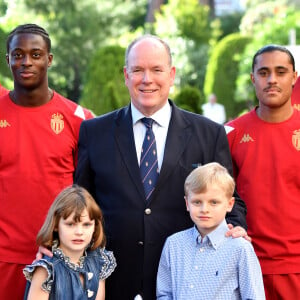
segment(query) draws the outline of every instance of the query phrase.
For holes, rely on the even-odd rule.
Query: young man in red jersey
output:
[[[65,187],[73,183],[73,173],[76,165],[79,128],[83,119],[93,117],[87,111],[75,103],[63,97],[48,87],[48,68],[52,65],[51,43],[48,33],[42,28],[34,24],[26,24],[16,27],[9,35],[7,41],[7,53],[6,58],[14,80],[14,88],[7,95],[0,98],[0,138],[1,142],[0,153],[0,279],[0,299],[22,299],[26,282],[22,272],[25,265],[32,262],[37,251],[34,241],[37,233],[54,198]]]
[[[260,105],[248,113],[228,123],[226,127],[232,157],[237,190],[246,203],[248,209],[247,214],[248,233],[252,238],[254,248],[261,264],[265,288],[266,298],[270,300],[277,299],[300,299],[300,250],[299,246],[300,236],[300,172],[300,112],[292,107],[291,100],[292,90],[297,78],[294,59],[289,50],[279,45],[267,45],[259,50],[253,58],[251,78]]]

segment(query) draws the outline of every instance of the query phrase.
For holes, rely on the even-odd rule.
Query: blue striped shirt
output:
[[[157,299],[192,300],[218,300],[247,299],[264,300],[265,298],[261,269],[258,260],[251,243],[242,238],[238,238],[224,237],[228,229],[225,219],[215,230],[202,239],[196,227],[191,228],[174,234],[167,239],[163,249],[158,270],[157,283]]]

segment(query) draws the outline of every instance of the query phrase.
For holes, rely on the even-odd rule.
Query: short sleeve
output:
[[[42,259],[35,262],[30,265],[28,265],[23,269],[23,273],[27,281],[31,282],[32,280],[33,274],[35,270],[37,267],[41,267],[45,269],[47,272],[47,279],[43,282],[42,287],[42,289],[48,292],[50,292],[53,284],[54,275],[53,274],[53,264],[47,260],[46,259]]]
[[[89,264],[94,265],[95,265],[98,271],[100,280],[104,280],[110,276],[116,267],[116,261],[113,252],[109,251],[104,248],[98,248],[94,251],[90,252],[88,260],[89,260]]]

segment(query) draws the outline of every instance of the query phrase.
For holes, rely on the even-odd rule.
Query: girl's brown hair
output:
[[[38,246],[43,246],[49,249],[51,249],[54,240],[59,238],[55,230],[58,226],[59,221],[61,218],[66,219],[74,212],[74,221],[79,222],[83,210],[86,209],[91,220],[95,220],[95,228],[90,248],[92,251],[98,247],[104,247],[106,243],[106,239],[103,227],[103,215],[101,210],[89,192],[84,188],[74,184],[74,185],[68,187],[61,191],[54,201],[49,210],[46,219],[39,232],[36,239]]]

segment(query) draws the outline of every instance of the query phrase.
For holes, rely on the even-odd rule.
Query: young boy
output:
[[[242,238],[224,237],[228,229],[225,219],[226,213],[231,211],[234,204],[233,192],[235,185],[234,181],[225,168],[218,163],[209,163],[192,171],[185,181],[185,198],[187,210],[195,226],[189,229],[173,234],[166,240],[160,260],[157,278],[157,299],[195,300],[203,299],[207,300],[226,299],[253,299],[261,300],[265,298],[261,269],[251,243]]]

